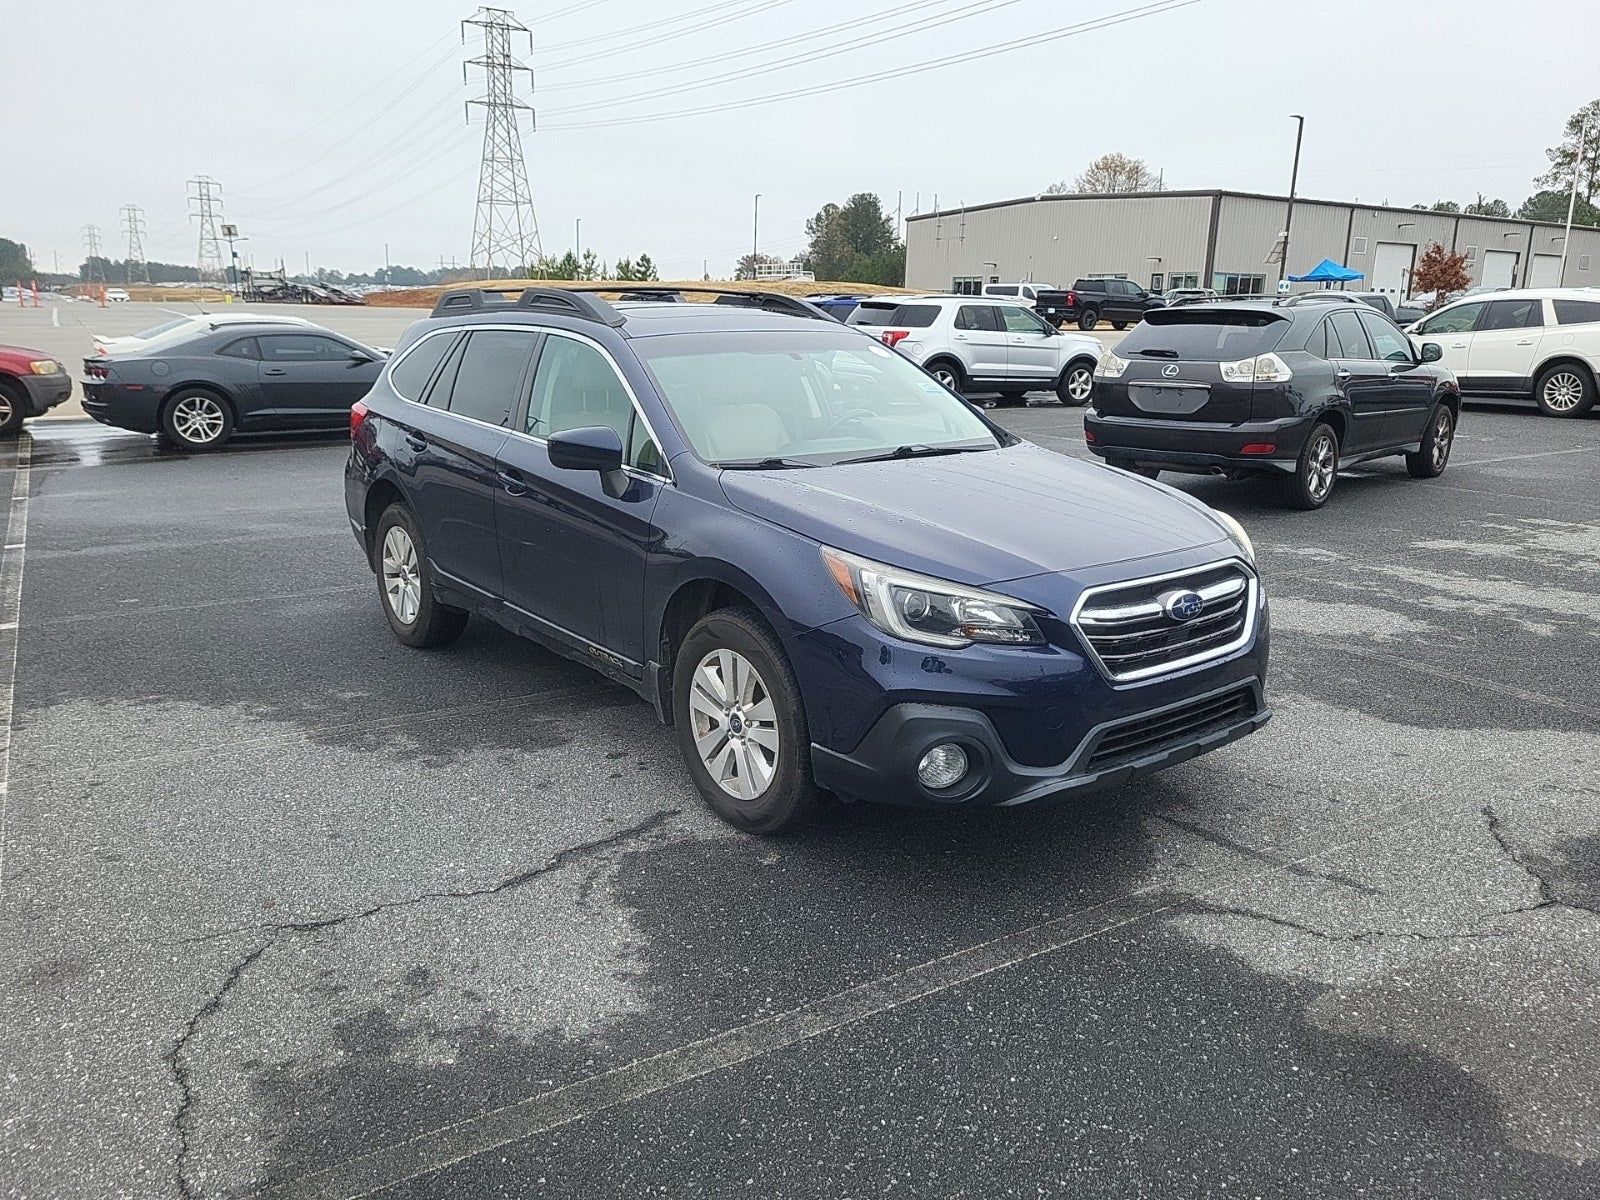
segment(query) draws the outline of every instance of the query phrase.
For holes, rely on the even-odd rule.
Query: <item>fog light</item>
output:
[[[942,743],[928,750],[921,759],[917,767],[917,775],[920,782],[930,790],[943,790],[954,786],[966,776],[968,769],[968,755],[957,743]]]

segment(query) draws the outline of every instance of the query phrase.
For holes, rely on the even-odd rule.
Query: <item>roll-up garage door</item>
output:
[[[1543,254],[1535,254],[1532,259],[1531,270],[1528,286],[1535,287],[1560,287],[1561,260],[1559,255]]]
[[[1392,243],[1378,242],[1375,247],[1372,286],[1375,290],[1402,297],[1408,294],[1410,273],[1414,262],[1415,246],[1409,243]]]
[[[1514,287],[1517,264],[1519,256],[1516,251],[1488,250],[1483,254],[1483,263],[1482,286],[1492,288]]]

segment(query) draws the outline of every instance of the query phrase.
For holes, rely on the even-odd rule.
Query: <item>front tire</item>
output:
[[[1086,332],[1094,330],[1098,322],[1099,317],[1098,310],[1094,308],[1085,308],[1080,314],[1078,321],[1078,326],[1081,330]]]
[[[178,393],[164,406],[161,419],[162,431],[168,441],[184,449],[192,451],[207,451],[219,448],[228,441],[234,431],[234,420],[231,406],[214,393],[202,390],[186,390]]]
[[[1595,381],[1591,375],[1580,367],[1569,364],[1557,364],[1543,372],[1536,381],[1534,396],[1540,412],[1546,416],[1567,418],[1583,416],[1594,406],[1596,399]]]
[[[25,420],[27,405],[20,388],[7,380],[0,379],[0,438],[8,438],[15,437],[21,429]]]
[[[1093,365],[1086,363],[1071,363],[1058,382],[1056,390],[1058,398],[1064,406],[1080,407],[1088,403],[1092,393],[1093,381]]]
[[[675,730],[683,760],[699,792],[716,815],[740,829],[755,834],[775,834],[795,828],[814,814],[821,796],[811,776],[808,726],[799,687],[780,644],[755,609],[740,607],[712,611],[690,630],[675,658],[672,686]]]
[[[1298,459],[1293,473],[1284,479],[1286,498],[1291,507],[1308,511],[1323,507],[1332,493],[1337,473],[1339,456],[1339,440],[1333,428],[1325,423],[1318,423],[1309,435]]]
[[[1417,479],[1434,478],[1442,474],[1448,462],[1455,432],[1455,418],[1448,405],[1439,404],[1425,432],[1418,451],[1405,454],[1405,461],[1408,474]]]
[[[1113,330],[1121,332],[1127,328],[1127,321],[1112,321],[1111,323]]]
[[[423,540],[412,514],[403,504],[391,504],[380,517],[374,537],[373,566],[377,578],[383,611],[397,640],[414,648],[432,648],[445,646],[459,638],[469,619],[467,611],[440,603],[435,597],[433,583],[428,574]]]

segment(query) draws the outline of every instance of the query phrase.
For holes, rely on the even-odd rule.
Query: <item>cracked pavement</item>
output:
[[[1260,487],[1193,478],[1178,485],[1239,517],[1255,536],[1274,609],[1273,721],[1260,735],[1125,790],[1048,808],[963,815],[842,807],[799,837],[756,842],[710,819],[646,708],[580,667],[477,623],[451,652],[407,652],[389,639],[343,518],[338,441],[269,441],[208,458],[161,458],[146,443],[68,424],[42,429],[34,453],[0,920],[1,1196],[58,1199],[371,1194],[397,1198],[572,1196],[1588,1196],[1600,1191],[1600,630],[1587,609],[1600,586],[1600,500],[1590,455],[1517,456],[1600,442],[1600,424],[1471,406],[1446,476],[1420,484],[1387,462],[1346,474],[1326,511],[1288,514]],[[1081,456],[1081,413],[1044,402],[995,415],[1040,444]]]

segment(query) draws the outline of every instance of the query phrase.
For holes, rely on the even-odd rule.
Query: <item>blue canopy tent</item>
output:
[[[1324,259],[1306,274],[1288,277],[1293,282],[1341,283],[1363,279],[1363,273],[1355,271],[1334,262],[1330,259]]]

